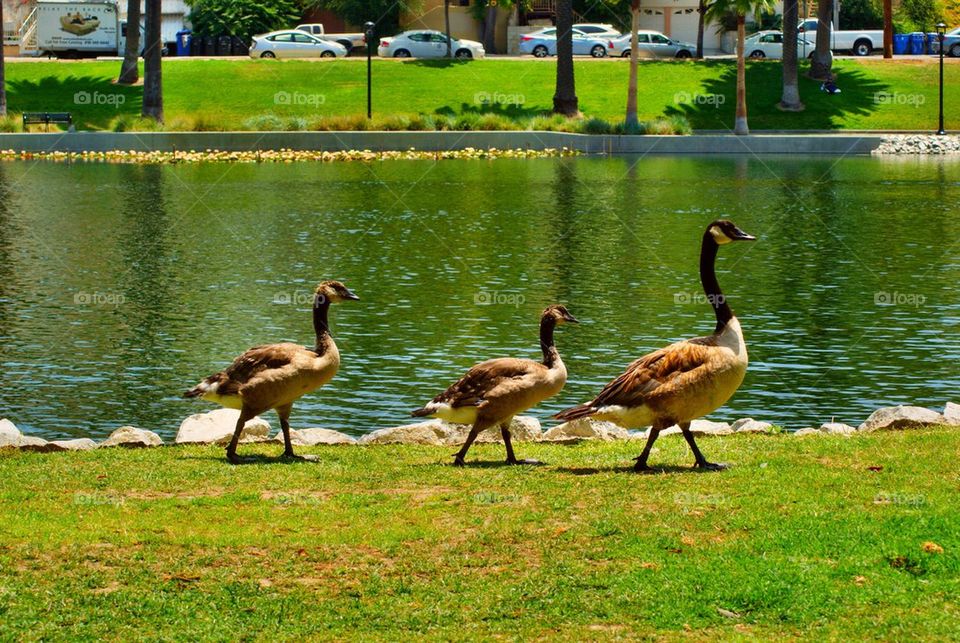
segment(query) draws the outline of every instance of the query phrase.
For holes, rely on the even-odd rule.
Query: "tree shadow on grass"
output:
[[[543,115],[548,111],[541,107],[527,107],[523,104],[518,102],[503,102],[498,95],[487,92],[478,92],[473,103],[461,102],[458,109],[449,105],[445,105],[435,109],[433,114],[455,117],[462,115],[471,115],[482,116],[490,114],[513,120],[528,119]]]
[[[6,86],[8,107],[11,112],[70,112],[78,129],[105,129],[112,119],[120,115],[139,116],[142,102],[142,87],[117,85],[104,77],[72,76],[45,76],[38,81],[30,80],[8,80]]]
[[[807,109],[798,113],[781,112],[776,106],[782,97],[782,64],[778,61],[747,61],[746,86],[749,124],[752,130],[777,129],[801,129],[822,130],[841,129],[845,127],[843,121],[852,116],[865,117],[875,112],[883,105],[876,98],[878,93],[890,91],[890,86],[866,75],[860,68],[843,66],[834,68],[836,83],[841,90],[840,94],[830,95],[820,90],[820,82],[806,77],[809,65],[805,62],[801,63],[799,75],[799,87],[802,101]],[[723,67],[716,75],[704,81],[696,93],[678,91],[674,96],[674,102],[663,111],[666,116],[685,116],[694,129],[733,130],[736,104],[736,67],[724,61],[705,61],[700,63],[708,67]]]

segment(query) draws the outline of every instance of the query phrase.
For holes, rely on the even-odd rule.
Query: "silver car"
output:
[[[556,55],[557,38],[555,26],[521,36],[520,47],[521,53],[531,54],[539,58]],[[611,45],[611,40],[588,35],[574,27],[572,31],[573,49],[574,55],[589,55],[595,58],[602,58],[607,56]]]
[[[648,30],[639,30],[638,35],[638,55],[642,58],[690,58],[695,54],[696,45],[672,40],[659,32]],[[631,34],[626,34],[621,37],[612,41],[613,47],[611,55],[626,57],[631,56]]]
[[[433,30],[410,30],[393,37],[382,38],[378,50],[379,56],[397,58],[442,58],[446,56],[447,48],[447,37],[444,33]],[[463,60],[485,57],[485,51],[481,43],[472,40],[451,38],[451,51],[455,58]]]
[[[276,59],[297,58],[324,58],[345,57],[348,52],[343,46],[337,43],[320,39],[301,31],[291,30],[282,30],[254,36],[249,51],[250,58]]]

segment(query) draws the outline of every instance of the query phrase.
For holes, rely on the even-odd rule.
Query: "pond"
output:
[[[277,341],[313,342],[308,295],[320,279],[340,278],[363,299],[333,308],[332,326],[343,357],[342,371],[329,386],[298,401],[291,420],[294,427],[321,426],[356,434],[408,422],[410,413],[477,361],[498,356],[539,356],[536,321],[546,304],[564,302],[583,323],[558,331],[558,344],[571,376],[565,391],[533,412],[543,420],[564,407],[586,400],[634,359],[673,340],[709,333],[715,321],[701,294],[697,270],[700,237],[708,221],[727,216],[760,240],[721,249],[718,277],[744,327],[752,363],[739,394],[711,417],[727,421],[748,416],[796,429],[832,419],[857,424],[878,406],[906,402],[939,408],[960,389],[960,220],[960,163],[947,161],[811,158],[576,157],[563,159],[270,165],[212,164],[169,166],[6,162],[0,165],[0,414],[40,437],[100,437],[127,423],[172,437],[183,417],[215,407],[179,395],[250,346]]]

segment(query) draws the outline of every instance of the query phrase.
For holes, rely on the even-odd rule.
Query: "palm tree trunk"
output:
[[[495,4],[492,5],[488,3],[485,16],[484,24],[483,43],[486,53],[496,53],[496,30],[497,8]]]
[[[444,0],[444,14],[445,24],[446,46],[446,58],[452,58],[452,48],[450,30],[450,15],[449,11],[450,7],[450,0]]]
[[[884,25],[883,48],[883,57],[890,60],[893,56],[893,36],[892,13],[892,0],[883,0],[883,15]]]
[[[737,68],[736,91],[736,112],[734,132],[737,135],[745,135],[749,134],[749,130],[747,122],[747,113],[745,79],[745,58],[744,54],[745,44],[745,14],[738,11],[737,18]]]
[[[163,122],[164,117],[163,112],[161,62],[162,58],[161,23],[162,17],[161,0],[146,0],[146,39],[144,57],[144,88],[143,95],[142,116],[152,118],[159,122]]]
[[[118,84],[133,85],[139,80],[138,64],[140,45],[140,0],[128,0],[127,9],[126,41],[123,61],[118,79]]]
[[[698,27],[696,47],[696,53],[695,57],[698,59],[703,59],[703,43],[707,0],[699,0],[698,9]]]
[[[557,0],[557,67],[556,88],[553,100],[554,105],[553,112],[569,116],[575,116],[579,114],[579,107],[575,87],[575,76],[573,62],[573,50],[572,31],[573,19],[572,0]]]
[[[783,53],[782,60],[783,84],[782,97],[779,107],[787,111],[799,111],[803,109],[799,94],[798,75],[798,53],[797,48],[799,13],[798,0],[784,0],[783,9]]]
[[[818,2],[817,15],[818,22],[816,36],[816,46],[810,72],[811,78],[819,80],[827,80],[831,78],[833,56],[831,51],[832,19],[833,0],[822,0]]]
[[[5,59],[2,42],[0,42],[0,116],[7,116],[7,101],[5,87]],[[0,0],[0,25],[3,25],[4,18],[3,15],[3,2]],[[0,41],[2,41],[3,37],[0,37]]]
[[[640,0],[631,0],[631,47],[628,89],[625,124],[628,128],[635,127],[639,124],[638,111],[638,61],[639,57],[638,46],[639,14]]]

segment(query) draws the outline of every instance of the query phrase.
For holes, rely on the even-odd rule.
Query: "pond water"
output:
[[[153,166],[6,162],[0,165],[0,415],[10,418],[25,432],[47,437],[102,436],[127,423],[173,436],[182,417],[215,407],[178,395],[250,346],[274,341],[313,343],[308,294],[319,280],[339,277],[363,298],[332,309],[332,326],[343,357],[342,371],[329,386],[298,401],[292,419],[293,427],[322,426],[357,434],[409,421],[408,412],[431,398],[477,360],[500,356],[538,356],[537,321],[542,307],[561,301],[584,323],[558,330],[558,343],[571,375],[565,391],[533,412],[540,418],[588,398],[633,359],[676,339],[709,333],[715,321],[700,293],[697,270],[700,236],[709,220],[728,216],[760,241],[722,248],[718,264],[719,279],[744,327],[752,363],[736,398],[711,417],[727,421],[748,415],[796,429],[832,419],[859,424],[875,407],[901,402],[940,407],[960,389],[960,217],[960,164],[949,161],[807,158],[578,158],[565,159],[334,164]]]

